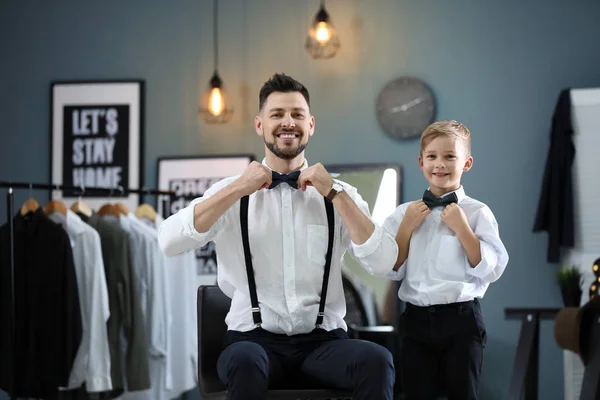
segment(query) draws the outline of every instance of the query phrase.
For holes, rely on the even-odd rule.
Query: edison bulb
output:
[[[316,39],[320,44],[324,44],[325,43],[329,40],[331,36],[330,33],[329,28],[326,22],[319,22],[316,31]]]
[[[210,92],[209,99],[209,105],[208,109],[211,114],[215,116],[220,115],[223,111],[224,107],[224,103],[222,94],[220,88],[212,88]]]

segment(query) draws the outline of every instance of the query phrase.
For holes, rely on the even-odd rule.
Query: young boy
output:
[[[478,398],[478,388],[486,337],[485,327],[478,298],[483,297],[488,285],[500,277],[508,263],[508,254],[499,236],[498,225],[492,212],[485,204],[467,196],[461,182],[461,175],[472,167],[473,159],[470,153],[470,131],[461,123],[453,120],[435,122],[425,129],[421,137],[420,168],[429,184],[422,200],[401,204],[385,222],[383,227],[395,236],[398,246],[398,257],[389,278],[402,281],[398,294],[407,307],[401,316],[402,346],[401,369],[403,386],[407,400],[435,400],[442,390],[450,400],[469,400]]]

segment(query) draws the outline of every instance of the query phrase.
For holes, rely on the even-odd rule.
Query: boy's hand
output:
[[[454,231],[457,236],[460,236],[466,229],[470,229],[468,223],[467,218],[462,208],[455,203],[452,203],[445,207],[445,208],[441,215],[442,219],[451,230]]]
[[[424,220],[431,212],[428,206],[421,200],[418,200],[413,202],[408,206],[403,219],[402,223],[412,232],[421,225]]]

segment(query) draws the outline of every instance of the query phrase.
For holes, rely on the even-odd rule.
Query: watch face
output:
[[[403,77],[388,83],[378,95],[376,106],[376,113],[379,124],[386,134],[395,138],[408,139],[420,136],[422,132],[429,124],[433,122],[435,113],[435,104],[432,92],[425,83],[416,78],[408,77]]]
[[[343,186],[340,184],[336,182],[334,182],[333,186],[332,184],[332,189],[337,190],[335,191],[339,192],[343,190]]]

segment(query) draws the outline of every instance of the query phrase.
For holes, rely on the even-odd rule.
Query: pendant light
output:
[[[305,45],[305,48],[309,55],[314,59],[327,59],[335,56],[340,47],[340,39],[335,29],[325,8],[324,0],[321,0],[320,8],[315,17],[311,25]]]
[[[233,114],[233,109],[229,102],[229,99],[224,87],[223,82],[218,73],[218,0],[214,0],[213,17],[213,37],[214,41],[213,45],[214,57],[214,72],[209,82],[208,87],[202,97],[199,112],[205,122],[211,124],[218,124],[227,123],[231,118]]]

